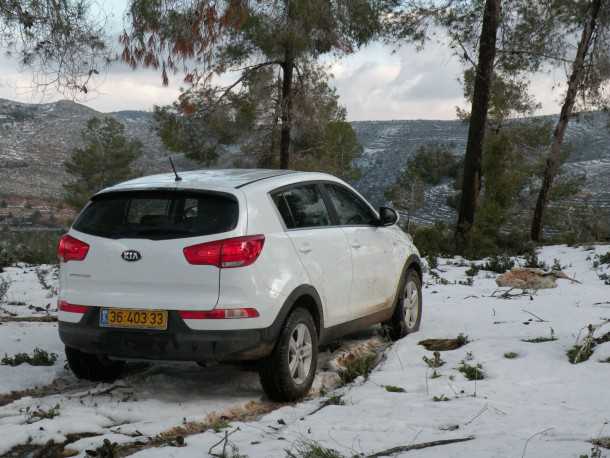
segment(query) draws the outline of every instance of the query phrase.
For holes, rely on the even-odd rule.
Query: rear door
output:
[[[394,289],[395,279],[392,256],[392,245],[388,237],[388,229],[377,225],[378,217],[367,203],[355,193],[345,186],[335,183],[325,183],[325,189],[338,223],[345,235],[351,250],[353,271],[353,285],[351,289],[350,303],[356,317],[362,317],[384,309],[390,306],[395,293]]]
[[[351,255],[345,234],[340,228],[332,226],[330,214],[321,192],[321,185],[317,183],[309,183],[286,187],[272,193],[272,197],[283,219],[287,232],[312,283],[320,295],[324,304],[325,327],[329,327],[352,319],[349,304],[352,276]]]
[[[186,261],[183,251],[184,247],[232,236],[236,229],[239,217],[238,202],[234,195],[213,192],[172,191],[141,191],[113,192],[96,196],[80,215],[70,232],[72,236],[90,245],[89,252],[83,261],[65,263],[62,267],[62,299],[78,304],[94,306],[154,309],[208,310],[214,308],[218,300],[220,270],[214,265],[191,265]]]

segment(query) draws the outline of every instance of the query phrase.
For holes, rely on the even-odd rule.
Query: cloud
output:
[[[402,47],[394,52],[389,46],[379,43],[373,43],[356,53],[338,60],[324,59],[334,76],[332,81],[340,97],[340,103],[346,107],[349,120],[426,119],[454,119],[456,106],[465,107],[462,88],[458,80],[463,70],[459,61],[443,43],[432,43],[419,53],[412,47]],[[140,69],[133,71],[123,64],[116,64],[98,80],[95,90],[86,97],[76,100],[101,112],[124,110],[151,110],[154,105],[170,104],[177,98],[182,81],[180,74],[171,77],[169,87],[162,87],[159,72]],[[0,97],[31,103],[45,102],[65,98],[50,88],[44,93],[32,89],[32,75],[27,72],[18,72],[16,61],[0,56]],[[566,79],[564,71],[560,69],[550,72],[537,74],[532,77],[531,92],[542,105],[539,114],[558,113],[562,84]]]
[[[104,112],[123,110],[151,110],[154,105],[162,105],[171,103],[178,97],[181,78],[178,74],[170,80],[169,87],[163,87],[161,83],[161,77],[158,72],[141,69],[134,71],[124,65],[117,64],[91,82],[89,94],[77,96],[76,101],[99,111]],[[8,58],[4,57],[0,59],[0,98],[15,100],[26,103],[44,103],[61,99],[67,97],[52,87],[42,88],[35,85],[32,73],[25,71],[18,71],[16,63]]]
[[[334,83],[341,98],[341,103],[347,107],[349,119],[356,120],[381,119],[407,119],[418,118],[451,119],[455,118],[455,105],[463,103],[462,90],[457,78],[463,73],[459,63],[445,48],[438,45],[432,46],[421,52],[405,47],[394,52],[387,46],[376,43],[347,58],[332,68],[335,75]]]

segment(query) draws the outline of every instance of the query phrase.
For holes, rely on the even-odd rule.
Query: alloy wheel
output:
[[[304,323],[299,323],[294,329],[290,337],[288,353],[288,362],[290,375],[296,384],[301,384],[305,382],[311,370],[312,360],[312,338],[308,327]]]
[[[409,279],[405,286],[403,300],[404,319],[407,329],[411,330],[416,325],[419,315],[419,293],[417,284],[413,279]]]

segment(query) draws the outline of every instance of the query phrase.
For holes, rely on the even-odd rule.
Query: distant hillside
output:
[[[62,192],[62,184],[67,178],[62,164],[72,149],[80,144],[80,133],[88,119],[101,113],[77,103],[66,101],[44,104],[26,104],[0,99],[0,196],[44,200],[59,199]],[[353,126],[364,149],[364,154],[357,164],[361,171],[361,178],[354,185],[376,204],[384,203],[384,192],[396,179],[408,160],[421,145],[433,143],[450,144],[459,154],[464,152],[468,126],[460,121],[442,121],[414,120],[410,121],[370,121],[354,122]],[[608,115],[603,113],[581,115],[570,123],[567,139],[572,146],[570,168],[575,172],[586,172],[588,177],[587,190],[603,204],[610,205],[610,131],[608,127]],[[167,151],[152,129],[152,113],[140,111],[123,111],[108,114],[123,122],[129,135],[143,142],[145,153],[137,165],[145,173],[168,171]],[[454,212],[445,205],[448,189],[445,185],[429,189],[427,193],[426,206],[416,216],[423,221],[451,218]],[[191,169],[199,167],[184,158],[178,158],[178,166],[183,169]]]
[[[450,145],[459,155],[464,153],[467,137],[467,124],[459,121],[412,120],[414,121],[365,121],[352,123],[364,150],[363,157],[357,162],[363,176],[355,185],[370,199],[378,205],[384,202],[384,191],[395,182],[401,172],[419,147],[426,144],[436,144],[440,143]],[[571,151],[567,168],[573,173],[588,175],[584,193],[592,196],[591,201],[601,206],[610,207],[610,131],[608,113],[583,113],[570,122],[565,140]],[[453,219],[456,213],[445,203],[450,190],[446,183],[426,190],[425,207],[417,212],[415,219],[424,222]],[[555,116],[540,117],[555,122]]]
[[[62,184],[67,178],[63,168],[63,163],[73,148],[81,144],[80,134],[88,119],[101,113],[77,103],[66,101],[44,104],[24,104],[0,99],[0,194],[54,198],[60,197],[62,190]],[[167,153],[160,140],[151,130],[152,113],[132,111],[110,113],[126,126],[127,134],[140,140],[144,145],[145,153],[137,165],[146,173],[156,172],[167,168],[165,157]]]

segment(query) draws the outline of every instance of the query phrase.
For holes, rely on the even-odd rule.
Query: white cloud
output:
[[[341,103],[347,107],[349,119],[356,120],[379,119],[409,119],[418,118],[453,119],[455,115],[455,106],[463,102],[461,87],[457,80],[461,73],[461,68],[457,60],[453,58],[447,50],[438,45],[433,45],[421,52],[405,47],[393,52],[390,47],[376,43],[347,58],[336,66],[341,70],[335,73],[334,83],[341,98]]]
[[[338,60],[324,59],[334,76],[333,82],[340,96],[340,102],[347,108],[349,120],[422,119],[454,119],[456,106],[464,106],[462,87],[458,80],[462,73],[462,66],[444,43],[432,43],[419,53],[413,47],[403,47],[394,52],[389,46],[378,43],[373,43],[356,53]],[[141,110],[151,110],[153,106],[169,104],[177,98],[182,81],[179,74],[171,78],[169,87],[162,87],[159,72],[144,70],[133,71],[124,65],[115,65],[99,82],[97,89],[79,102],[103,112],[132,109]],[[27,72],[19,73],[16,62],[3,56],[0,60],[0,97],[31,103],[37,103],[60,99],[62,95],[50,89],[44,94],[32,89],[32,76]],[[562,84],[566,78],[562,68],[550,72],[533,75],[531,92],[542,105],[541,114],[558,112]]]

